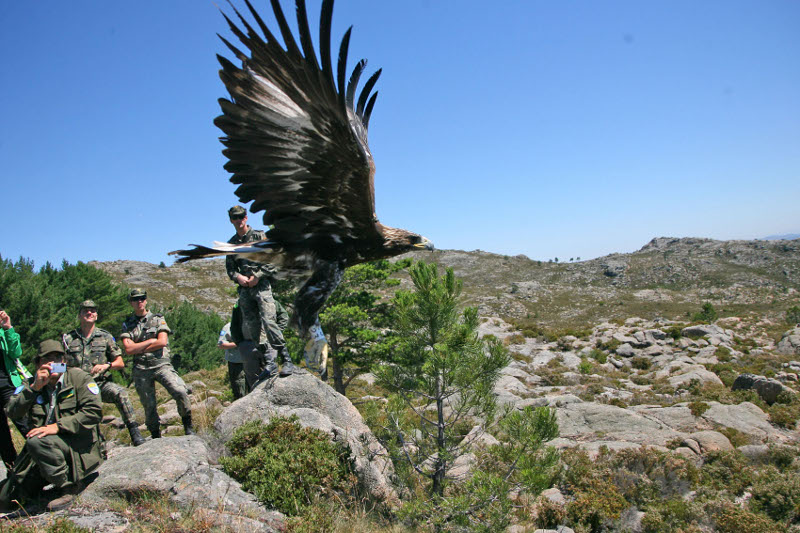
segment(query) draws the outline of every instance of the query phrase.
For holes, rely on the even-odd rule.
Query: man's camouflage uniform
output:
[[[191,405],[186,385],[174,369],[170,361],[168,345],[161,349],[151,353],[133,354],[133,377],[135,385],[145,412],[145,423],[152,436],[156,438],[160,436],[160,422],[157,410],[155,387],[155,382],[159,382],[176,401],[178,411],[186,427],[188,421],[191,426]],[[144,317],[137,317],[134,313],[123,322],[121,339],[128,338],[137,343],[157,337],[160,332],[171,333],[162,314],[148,312]]]
[[[78,368],[68,368],[54,388],[47,386],[36,392],[31,388],[35,375],[17,389],[16,395],[11,398],[7,410],[11,419],[20,419],[29,416],[31,427],[40,427],[57,422],[59,429],[58,434],[26,439],[24,447],[7,479],[0,486],[0,508],[10,511],[13,507],[11,500],[36,496],[48,483],[60,488],[75,486],[95,471],[105,458],[99,426],[102,416],[102,406],[98,387],[90,375]],[[54,406],[51,414],[51,401],[55,394]],[[57,341],[46,341],[58,345]]]
[[[236,283],[236,275],[253,276],[259,281],[254,287],[243,287],[237,283],[239,299],[239,305],[242,315],[242,331],[244,338],[258,344],[268,343],[280,356],[284,365],[288,368],[291,362],[282,332],[277,322],[277,311],[271,288],[271,280],[277,270],[272,265],[252,261],[245,258],[229,254],[226,258],[226,268],[228,276]],[[265,231],[255,230],[251,227],[244,236],[236,234],[227,241],[232,244],[242,244],[266,239]],[[267,353],[267,359],[271,354]],[[274,365],[274,360],[270,363]]]
[[[91,335],[87,339],[82,335],[80,327],[64,335],[63,340],[66,350],[66,356],[65,361],[69,367],[77,367],[90,374],[94,366],[113,363],[122,353],[113,336],[105,330],[95,327]],[[100,388],[102,401],[108,403],[114,403],[120,411],[121,417],[126,426],[138,425],[135,419],[135,414],[126,389],[120,385],[113,382],[108,371],[93,377]]]

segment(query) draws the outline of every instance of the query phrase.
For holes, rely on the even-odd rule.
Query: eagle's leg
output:
[[[301,339],[307,340],[304,351],[304,357],[308,367],[326,377],[327,343],[319,321],[319,312],[324,304],[340,283],[344,273],[345,267],[341,262],[329,262],[318,268],[299,290],[295,299],[294,312],[292,319],[292,324],[296,329]]]

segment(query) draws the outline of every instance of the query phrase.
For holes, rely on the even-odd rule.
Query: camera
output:
[[[65,363],[52,363],[51,366],[51,373],[62,373],[66,372],[66,368],[67,368]]]

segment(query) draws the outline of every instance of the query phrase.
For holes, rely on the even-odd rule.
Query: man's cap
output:
[[[87,299],[80,303],[79,307],[79,311],[84,309],[85,308],[93,308],[97,309],[98,306],[96,304],[93,300],[89,299]]]
[[[128,296],[128,300],[131,300],[135,298],[146,298],[147,294],[145,290],[137,288],[133,288],[130,292]]]
[[[232,207],[228,210],[229,218],[246,216],[247,212],[244,208],[238,205]]]
[[[35,359],[38,360],[45,356],[53,353],[57,353],[63,356],[65,352],[64,348],[60,342],[56,340],[45,340],[40,343],[38,353]]]

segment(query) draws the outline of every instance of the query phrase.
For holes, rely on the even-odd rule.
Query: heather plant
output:
[[[219,458],[226,473],[241,483],[243,489],[253,494],[262,502],[290,516],[300,514],[318,495],[353,494],[355,489],[355,481],[350,469],[347,449],[331,442],[327,434],[319,430],[300,426],[296,417],[287,418],[275,417],[266,425],[260,420],[246,423],[237,429],[227,446],[233,456]]]

